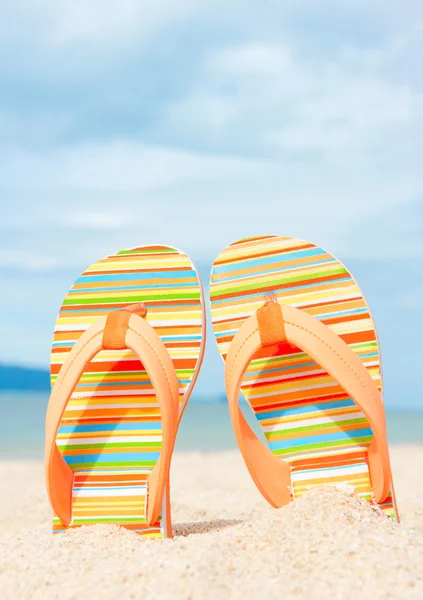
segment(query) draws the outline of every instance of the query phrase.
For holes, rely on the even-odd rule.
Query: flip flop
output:
[[[54,514],[52,531],[59,532],[84,525],[97,523],[118,524],[149,538],[172,537],[169,492],[169,470],[178,426],[201,367],[205,343],[205,316],[202,286],[194,265],[183,252],[169,246],[142,246],[113,254],[91,265],[77,280],[63,301],[55,326],[51,360],[52,392],[47,411],[46,426],[45,471],[47,490]]]
[[[334,256],[312,243],[289,237],[265,236],[245,239],[228,246],[215,260],[211,273],[210,292],[212,321],[218,347],[225,362],[225,380],[231,418],[237,441],[248,469],[259,490],[272,506],[281,507],[313,487],[327,485],[352,486],[358,495],[376,504],[391,517],[398,519],[391,476],[382,393],[381,364],[378,340],[372,316],[360,289],[350,273]],[[267,445],[260,441],[248,425],[239,407],[238,401],[240,390],[253,411],[264,434]]]

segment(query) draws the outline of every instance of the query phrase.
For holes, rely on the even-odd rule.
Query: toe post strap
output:
[[[389,494],[391,475],[384,408],[377,386],[361,361],[344,341],[323,323],[306,312],[291,306],[279,304],[274,294],[267,296],[264,305],[246,319],[234,337],[227,353],[225,368],[225,381],[231,417],[236,438],[248,469],[258,488],[270,504],[279,508],[291,500],[290,487],[290,466],[271,452],[269,448],[261,443],[246,422],[238,405],[238,400],[243,376],[255,354],[263,347],[285,343],[289,343],[307,353],[314,361],[322,366],[355,402],[365,415],[373,432],[373,439],[368,448],[369,472],[376,502],[381,504]]]
[[[89,362],[102,350],[131,349],[138,357],[152,382],[160,409],[162,424],[162,445],[160,457],[149,477],[148,486],[147,519],[149,524],[156,522],[159,515],[164,491],[168,477],[177,429],[179,406],[179,384],[173,362],[162,340],[144,318],[147,310],[143,304],[136,304],[120,310],[113,311],[105,317],[101,317],[82,334],[67,357],[59,373],[51,394],[47,410],[45,454],[45,476],[48,495],[52,508],[65,526],[72,523],[73,472],[62,456],[57,446],[56,439],[62,417],[71,396]]]

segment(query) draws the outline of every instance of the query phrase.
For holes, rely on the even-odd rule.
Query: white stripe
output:
[[[140,442],[153,442],[162,440],[162,435],[154,435],[150,436],[109,436],[93,438],[77,438],[73,437],[68,439],[64,437],[58,440],[59,446],[77,445],[82,444],[91,444],[107,442],[112,443]]]
[[[77,411],[81,410],[85,411],[90,410],[104,409],[130,408],[154,408],[158,405],[155,403],[137,403],[125,404],[106,404],[98,405],[88,404],[74,405],[68,404],[66,408],[66,412],[71,411]],[[75,393],[71,397],[75,399]]]
[[[116,351],[101,350],[101,357],[96,357],[90,361],[94,363],[99,362],[103,362],[109,360],[122,360],[135,362],[139,361],[138,355],[129,350],[124,350],[117,354]],[[191,358],[197,359],[199,354],[186,352],[184,349],[178,348],[167,347],[168,352],[173,359],[182,358],[186,359]],[[53,364],[63,364],[63,363],[69,354],[69,351],[64,351],[55,354],[51,362]],[[98,372],[94,374],[98,376]],[[126,374],[129,371],[125,371]]]
[[[91,361],[92,363],[103,362],[106,360],[119,360],[123,359],[126,361],[130,361],[135,362],[139,361],[138,356],[134,353],[128,350],[121,351],[126,354],[116,354],[116,351],[107,351],[103,350],[101,356],[98,355]],[[183,358],[196,358],[199,356],[194,353],[191,354],[187,352],[180,348],[167,347],[167,350],[171,357],[176,358],[182,357]],[[68,353],[61,353],[62,362],[67,357]]]
[[[71,397],[76,399],[81,398],[103,397],[124,396],[135,396],[139,395],[148,396],[155,396],[155,392],[151,389],[147,390],[121,390],[118,388],[113,391],[106,391],[102,392],[98,391],[88,392],[73,392]],[[152,406],[152,404],[148,404],[147,407]]]
[[[329,260],[325,259],[325,263],[311,264],[302,264],[284,268],[282,267],[276,270],[272,270],[272,263],[263,266],[263,271],[260,275],[261,280],[263,283],[267,280],[271,280],[279,275],[285,276],[295,272],[302,273],[305,267],[310,270],[310,273],[321,270],[322,266],[327,267],[329,270],[332,265],[332,270],[339,268],[339,262],[333,257],[328,257]],[[257,275],[255,272],[241,276],[234,275],[234,277],[223,280],[216,280],[213,284],[217,290],[220,286],[224,287],[229,283],[243,284],[249,281],[253,282],[257,280]],[[281,263],[285,263],[285,259],[281,259]],[[269,267],[270,271],[265,271],[266,267]],[[318,256],[313,258],[318,258]]]
[[[282,376],[276,375],[272,377],[255,379],[250,376],[244,381],[243,385],[250,385],[254,383],[264,383],[278,381],[286,380],[290,379],[291,380],[302,379],[311,375],[327,375],[326,371],[322,369],[317,369],[299,373],[292,373],[288,375],[284,375]],[[271,367],[271,363],[267,366]],[[245,375],[248,376],[248,371]],[[262,373],[266,371],[263,369]]]
[[[309,304],[312,308],[315,304],[319,304],[323,302],[342,301],[347,302],[362,299],[362,295],[358,292],[350,293],[347,291],[351,289],[356,289],[356,286],[353,282],[349,287],[339,288],[332,288],[330,292],[338,292],[338,293],[327,297],[322,291],[316,292],[315,298],[313,298],[314,291],[305,292],[305,290],[300,292],[296,291],[295,294],[289,295],[289,304],[299,308]],[[307,296],[308,293],[309,298],[301,302],[295,302],[295,297]]]
[[[289,429],[293,429],[322,424],[330,424],[339,421],[348,421],[348,420],[364,418],[364,414],[358,410],[350,414],[349,413],[333,415],[329,413],[327,415],[317,418],[306,418],[303,420],[292,422],[282,422],[270,425],[264,426],[262,428],[264,432],[272,432],[283,431]],[[310,413],[305,413],[305,416],[309,416]],[[321,412],[316,414],[322,414]]]
[[[154,328],[159,327],[165,328],[167,326],[177,326],[182,328],[185,326],[202,326],[202,320],[197,318],[192,318],[190,319],[148,319],[148,324]],[[80,332],[87,330],[91,325],[93,323],[75,323],[73,324],[57,324],[55,328],[55,332],[77,331]],[[180,335],[178,334],[174,336],[170,337],[177,337]],[[163,335],[166,336],[165,332]]]
[[[115,390],[101,392],[96,390],[92,392],[84,391],[86,392],[73,392],[71,398],[76,399],[83,398],[104,397],[127,396],[155,396],[156,392],[152,389],[144,390],[145,389],[127,390],[121,390],[118,388]],[[145,405],[137,404],[132,404],[129,406],[136,407],[154,407],[154,403],[149,403]],[[179,388],[179,394],[184,394],[186,388]],[[73,410],[79,409],[77,407],[72,409]]]
[[[292,380],[302,379],[311,375],[327,375],[327,372],[323,369],[317,369],[313,370],[305,371],[298,373],[293,372],[287,375],[282,376],[278,375],[266,378],[260,378],[254,379],[255,375],[250,375],[246,372],[244,381],[242,385],[250,385],[256,383],[270,383],[270,382],[287,380],[291,379]],[[369,368],[373,366],[378,366],[378,362],[374,361],[372,362],[363,362],[363,365]],[[272,363],[269,363],[265,365],[264,364],[261,373],[264,373],[267,367],[271,368]],[[257,369],[255,367],[255,372]]]
[[[251,300],[250,304],[239,304],[231,306],[230,308],[224,305],[216,304],[212,305],[213,323],[218,323],[223,322],[229,318],[227,317],[240,319],[249,317],[255,311],[254,306],[260,307],[263,303],[263,301],[257,300]],[[339,291],[341,295],[323,296],[315,297],[315,304],[320,303],[323,301],[330,302],[340,300],[351,301],[363,298],[359,293],[349,294],[347,298],[344,295],[347,288],[343,288]],[[300,307],[305,305],[309,305],[313,306],[313,300],[307,299],[301,302],[295,302],[294,300],[295,296],[299,297],[305,295],[305,291],[291,296],[289,296],[289,304],[295,307]],[[287,303],[287,296],[282,296],[282,304]],[[225,315],[221,316],[219,315],[225,310]],[[313,292],[309,292],[309,296],[313,294]],[[331,290],[332,292],[337,290]]]
[[[97,413],[92,413],[85,416],[78,416],[77,421],[82,424],[86,421],[104,420],[105,417],[102,415],[97,415]],[[62,423],[64,425],[75,422],[75,417],[70,416],[70,418],[65,417]],[[145,415],[141,415],[137,418],[142,422]],[[158,419],[158,415],[152,415],[147,413],[148,416],[153,416]],[[141,427],[138,427],[137,430],[142,430],[142,424]],[[115,414],[113,417],[109,417],[112,419],[116,418]],[[133,419],[138,417],[132,416]],[[156,407],[151,407],[154,408]]]
[[[296,460],[300,459],[321,458],[329,455],[332,456],[339,456],[354,453],[367,452],[368,448],[368,445],[359,446],[361,445],[354,445],[349,447],[341,449],[339,448],[327,450],[323,450],[311,452],[297,452],[282,458],[290,463],[295,463]]]
[[[55,332],[74,331],[83,331],[85,330],[90,326],[85,324],[73,325],[60,325],[56,324],[55,331]]]
[[[107,476],[126,475],[146,475],[151,474],[152,468],[144,468],[124,467],[120,469],[116,468],[112,470],[107,469],[103,469],[100,467],[96,467],[94,470],[90,468],[82,468],[78,468],[76,472],[78,476],[82,476],[87,475],[95,477],[107,475]]]
[[[297,472],[295,471],[291,472],[291,480],[299,482],[303,480],[322,479],[328,479],[339,476],[344,475],[348,476],[358,474],[366,473],[368,470],[366,465],[353,465],[349,467],[334,468],[330,469],[317,469],[312,472]]]
[[[119,519],[123,518],[132,520],[139,519],[140,521],[145,519],[145,514],[141,515],[142,514],[120,515],[105,515],[87,516],[83,515],[79,516],[77,509],[75,517],[75,521],[93,521],[97,522],[101,519],[107,519],[111,521],[114,519]],[[124,523],[118,523],[118,525],[124,526]],[[82,508],[80,512],[83,512]],[[144,531],[144,529],[141,530]]]
[[[84,487],[87,489],[95,489],[96,487],[100,487],[107,484],[110,485],[115,485],[116,487],[116,481],[110,480],[105,480],[101,479],[101,481],[94,482],[90,483],[84,483]],[[125,482],[124,485],[131,486],[138,486],[143,487],[145,484],[141,486],[140,486],[139,479],[133,480],[126,480],[125,478]]]
[[[116,354],[116,350],[111,351],[107,350],[101,350],[101,356],[91,360],[92,363],[104,362],[105,361],[122,360],[136,362],[140,360],[137,355],[129,350],[122,350],[120,354]],[[172,358],[193,358],[197,359],[198,355],[193,353],[191,354],[179,348],[166,348]],[[61,352],[59,353],[55,353],[54,358],[51,362],[54,365],[60,365],[64,363],[70,352]],[[93,374],[97,376],[108,373],[108,371],[101,371],[98,370]]]
[[[290,393],[300,391],[305,391],[314,389],[319,388],[327,388],[335,386],[340,386],[334,381],[324,384],[315,384],[311,386],[307,386],[295,388],[288,388],[283,390],[279,390],[274,392],[268,392],[253,394],[248,393],[248,398],[269,397],[278,395],[282,395],[285,393]]]
[[[108,489],[102,490],[94,488],[82,487],[84,488],[73,488],[73,498],[94,497],[129,497],[134,496],[145,495],[147,489],[145,485],[142,486],[138,486],[135,488],[129,489],[126,487],[121,487],[117,489]],[[99,486],[101,485],[99,482]]]

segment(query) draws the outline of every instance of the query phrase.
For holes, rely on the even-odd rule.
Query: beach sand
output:
[[[328,488],[312,491],[283,509],[275,510],[268,506],[253,484],[238,452],[176,454],[173,461],[171,495],[175,538],[171,540],[141,540],[136,534],[117,527],[97,525],[52,536],[49,509],[44,490],[42,463],[36,462],[0,462],[0,475],[2,486],[0,521],[0,599],[113,599],[117,598],[158,599],[302,599],[378,600],[376,599],[423,599],[423,446],[398,446],[392,448],[392,460],[399,508],[402,521],[400,526],[372,506],[341,490]]]

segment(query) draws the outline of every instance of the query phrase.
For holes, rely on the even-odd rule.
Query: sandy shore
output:
[[[113,599],[117,598],[162,599],[285,599],[417,599],[423,599],[423,447],[393,447],[392,460],[402,524],[398,525],[369,505],[339,490],[327,489],[311,492],[284,509],[274,510],[267,505],[253,485],[238,453],[202,454],[177,454],[174,459],[172,478],[173,519],[176,536],[173,540],[142,541],[134,534],[122,529],[106,526],[95,526],[52,537],[50,527],[50,512],[44,491],[42,464],[35,462],[0,462],[0,476],[2,484],[0,523],[0,598],[5,599]]]

